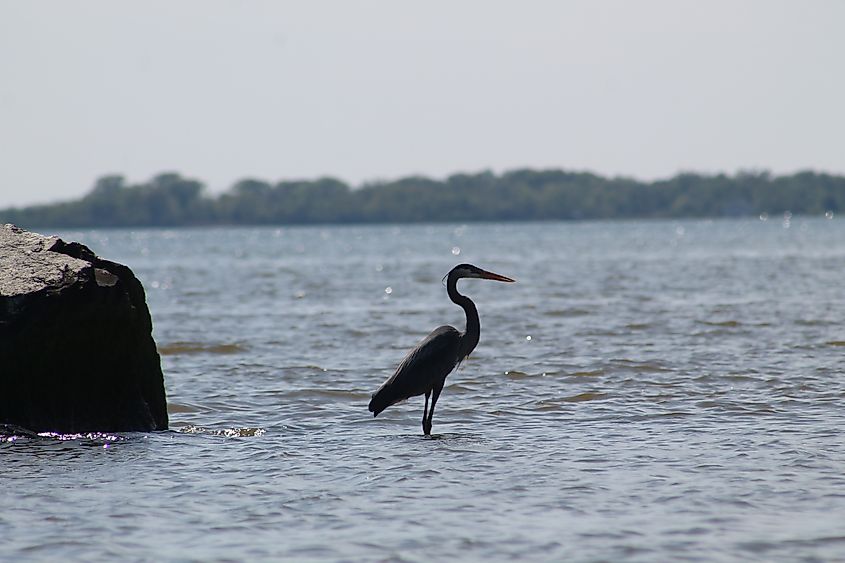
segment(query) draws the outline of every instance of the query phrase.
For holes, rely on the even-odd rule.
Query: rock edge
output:
[[[0,228],[0,424],[13,424],[35,431],[72,432],[165,430],[168,426],[165,391],[159,356],[152,336],[152,322],[141,283],[128,267],[100,258],[84,245],[34,233],[7,224]]]

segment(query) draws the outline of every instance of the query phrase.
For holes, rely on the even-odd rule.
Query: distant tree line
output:
[[[442,181],[417,176],[353,187],[333,178],[272,183],[253,179],[241,180],[220,196],[209,196],[201,182],[173,173],[161,174],[142,184],[128,184],[122,176],[102,176],[88,194],[76,201],[0,210],[0,223],[10,222],[25,227],[106,227],[409,222],[565,220],[578,219],[716,217],[733,217],[785,213],[812,215],[845,211],[845,177],[809,172],[774,177],[766,172],[711,175],[684,173],[667,180],[644,182],[626,178],[608,178],[585,172],[519,169],[498,175],[489,172],[453,175]]]

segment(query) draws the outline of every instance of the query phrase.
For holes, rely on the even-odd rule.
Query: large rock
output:
[[[168,424],[165,393],[159,355],[151,334],[152,325],[142,285],[128,267],[99,258],[86,246],[28,232],[11,225],[0,226],[0,423],[18,425],[35,431],[78,432],[105,431],[145,431],[166,429]]]

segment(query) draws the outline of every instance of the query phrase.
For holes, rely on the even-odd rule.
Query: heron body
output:
[[[479,268],[469,264],[460,264],[451,270],[446,277],[448,294],[451,300],[464,309],[466,316],[466,329],[463,333],[451,326],[439,326],[407,354],[394,373],[373,395],[368,408],[376,416],[388,407],[414,396],[425,395],[425,403],[422,424],[425,435],[430,435],[434,408],[448,376],[462,360],[474,350],[479,340],[480,324],[476,306],[470,299],[457,291],[457,280],[464,278],[475,278],[509,282],[514,280]],[[431,409],[428,404],[431,396]]]

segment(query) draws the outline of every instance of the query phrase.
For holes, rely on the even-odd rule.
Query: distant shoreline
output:
[[[767,172],[740,173],[733,175],[678,174],[670,179],[644,182],[628,178],[609,178],[585,172],[522,169],[501,173],[456,174],[442,181],[417,176],[353,187],[333,178],[272,183],[249,179],[240,181],[218,196],[208,197],[202,182],[173,173],[159,174],[146,183],[128,184],[122,176],[105,176],[96,181],[94,188],[79,200],[0,210],[0,223],[13,223],[25,228],[116,228],[216,226],[262,226],[452,223],[457,222],[524,222],[539,221],[753,217],[766,214],[773,219],[788,212],[796,216],[823,216],[845,212],[845,177],[809,171],[775,177]]]

